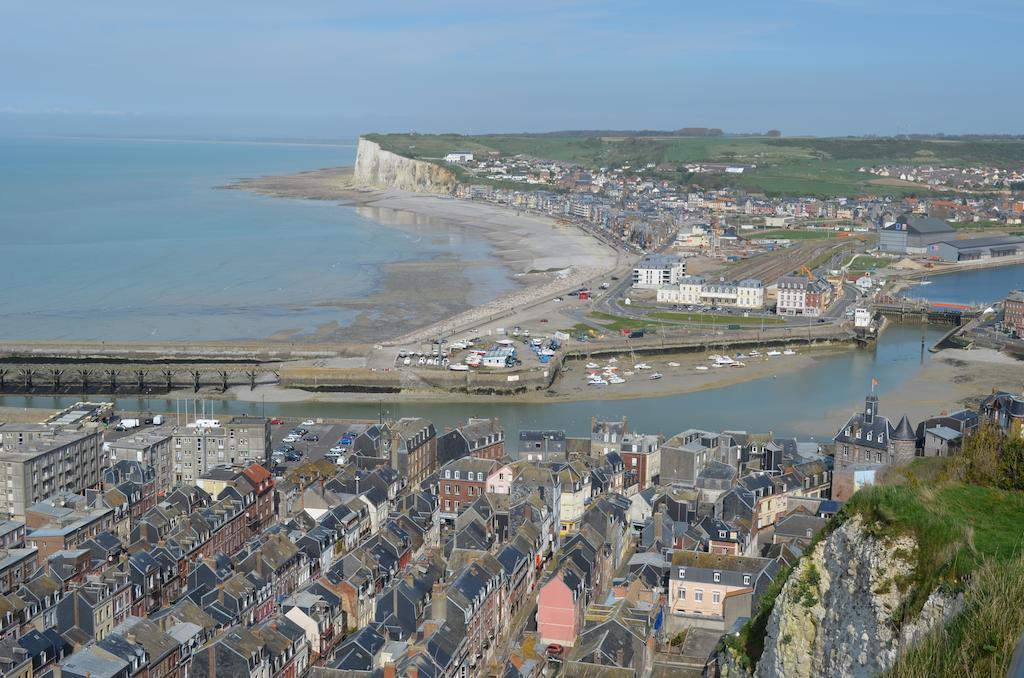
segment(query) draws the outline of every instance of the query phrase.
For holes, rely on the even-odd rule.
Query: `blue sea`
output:
[[[486,242],[432,226],[430,233],[381,225],[338,203],[274,198],[218,188],[236,179],[347,165],[354,163],[355,145],[48,138],[0,140],[0,338],[47,340],[177,340],[260,339],[275,336],[309,337],[316,329],[336,323],[343,328],[367,310],[356,304],[379,291],[386,264],[455,256],[479,262],[492,261]],[[498,267],[477,266],[466,273],[473,278],[473,302],[488,301],[514,285]]]

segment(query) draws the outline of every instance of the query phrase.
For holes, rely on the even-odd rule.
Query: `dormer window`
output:
[[[679,580],[680,579],[684,579],[685,577],[686,569],[684,568],[679,568],[678,573]]]
[[[454,479],[460,479],[460,472],[457,470],[455,470],[454,475]]]
[[[873,432],[869,431],[868,433],[867,431],[866,440],[869,442],[871,442],[873,438]]]
[[[450,469],[446,470],[445,471],[445,477],[446,479],[450,479],[451,477],[451,473]]]
[[[726,538],[726,532],[720,530],[719,533],[719,538],[722,539]]]
[[[751,577],[749,576],[751,575],[744,575],[743,578],[743,583],[745,586],[749,586]]]
[[[713,581],[717,583],[720,582],[721,573],[719,572],[714,572],[713,575]]]

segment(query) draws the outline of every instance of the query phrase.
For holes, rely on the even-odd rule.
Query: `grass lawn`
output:
[[[783,318],[755,316],[745,317],[736,315],[684,312],[660,311],[651,313],[651,317],[656,319],[676,322],[693,323],[702,322],[707,325],[714,323],[720,325],[737,324],[743,326],[760,326],[763,320],[765,325],[780,324],[784,322]]]
[[[874,257],[865,255],[861,255],[851,262],[854,257],[847,258],[846,265],[850,265],[849,272],[862,272],[884,268],[894,263],[897,259],[885,257]]]
[[[657,323],[649,321],[645,321],[599,312],[591,312],[590,317],[611,331],[621,331],[625,329],[636,330],[634,329],[654,330],[660,326]]]

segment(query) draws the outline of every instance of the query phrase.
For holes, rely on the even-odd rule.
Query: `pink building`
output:
[[[510,465],[500,465],[487,476],[486,483],[486,492],[496,494],[511,494],[512,483],[515,473]]]
[[[587,603],[587,596],[583,577],[572,565],[564,565],[550,579],[541,586],[538,593],[537,630],[539,641],[545,645],[554,643],[569,647],[575,643],[577,636],[583,625],[583,618]]]

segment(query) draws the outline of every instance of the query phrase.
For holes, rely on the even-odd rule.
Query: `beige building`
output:
[[[272,444],[269,420],[262,417],[251,417],[237,416],[223,423],[211,420],[201,420],[173,429],[173,482],[191,484],[210,469],[221,465],[263,463],[268,459]]]
[[[172,464],[173,429],[168,425],[135,433],[104,443],[111,465],[120,460],[137,461],[153,468],[156,474],[155,491],[159,494],[165,494],[176,484]]]
[[[755,310],[763,308],[765,303],[765,289],[761,282],[755,279],[748,279],[737,282],[710,282],[701,276],[685,276],[676,283],[657,288],[657,303],[666,303],[696,305],[713,305]]]
[[[68,429],[42,424],[6,424],[0,424],[0,515],[24,521],[26,508],[60,492],[80,493],[86,489],[99,486],[102,468],[107,465],[102,446],[102,432],[97,428],[88,426],[77,429]]]

